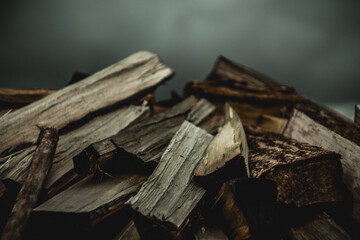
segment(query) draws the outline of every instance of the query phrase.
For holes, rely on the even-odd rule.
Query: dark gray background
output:
[[[359,68],[360,58],[360,2],[353,0],[233,0],[146,0],[142,1],[136,0],[117,1],[113,0],[68,0],[50,1],[0,0],[0,51],[0,88],[17,88],[41,87],[60,88],[67,83],[74,70],[92,73],[105,67],[139,50],[148,50],[159,54],[166,64],[176,70],[176,76],[169,82],[167,87],[159,88],[157,95],[161,99],[169,96],[169,88],[176,89],[180,94],[186,81],[204,79],[219,54],[224,55],[240,63],[256,69],[285,84],[294,86],[299,92],[320,102],[334,108],[353,118],[353,104],[360,101],[360,72]]]

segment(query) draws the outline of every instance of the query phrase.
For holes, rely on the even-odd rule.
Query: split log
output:
[[[261,128],[266,131],[275,133],[282,134],[285,128],[288,121],[287,119],[277,117],[265,114],[264,114],[262,115],[261,115],[258,121],[257,126]]]
[[[248,149],[245,132],[240,119],[237,114],[227,102],[225,108],[224,124],[209,145],[204,156],[194,171],[194,176],[199,178],[199,181],[210,183],[212,185],[216,182],[221,184],[226,181],[236,177],[246,176],[250,175],[248,163]]]
[[[147,106],[128,106],[95,118],[80,127],[61,136],[58,144],[57,151],[54,158],[53,166],[51,170],[44,186],[47,190],[49,195],[53,195],[73,181],[79,178],[78,177],[74,170],[72,158],[76,155],[80,153],[82,149],[86,148],[89,144],[111,136],[119,132],[137,119],[141,117],[149,111]],[[22,184],[27,170],[30,164],[31,158],[34,151],[34,147],[30,147],[19,152],[6,157],[6,161],[0,168],[0,179],[7,179]]]
[[[42,126],[51,125],[60,130],[67,126],[101,110],[124,102],[139,95],[151,90],[173,74],[172,70],[166,67],[159,59],[156,55],[149,52],[138,52],[119,62],[114,64],[103,70],[77,83],[68,86],[36,102],[7,115],[0,123],[0,153],[25,143],[35,143],[37,138],[33,137],[38,134],[39,131],[36,125]]]
[[[141,240],[141,238],[133,220],[131,220],[127,226],[112,240]]]
[[[42,230],[45,224],[55,232],[67,231],[69,233],[78,231],[82,232],[94,226],[116,212],[124,208],[124,203],[139,190],[144,181],[148,178],[146,175],[131,174],[133,175],[121,175],[113,177],[93,176],[89,176],[65,190],[39,206],[33,210],[34,220],[32,220],[40,226],[33,226],[37,229]]]
[[[134,211],[146,218],[151,220],[156,224],[162,226],[175,235],[185,227],[198,204],[205,194],[205,190],[196,184],[193,179],[193,171],[201,159],[208,145],[213,137],[201,129],[186,121],[185,121],[172,139],[169,145],[162,156],[160,161],[153,173],[143,185],[139,192],[127,202]],[[147,238],[156,238],[155,235],[142,234],[140,231],[142,237],[147,235]]]
[[[322,214],[304,224],[298,226],[294,226],[290,228],[289,239],[296,240],[311,240],[315,239],[332,240],[348,240],[353,239],[339,226],[326,214],[322,212]]]
[[[48,89],[0,89],[0,109],[19,108],[26,105],[36,101],[55,92],[56,92],[56,90]]]
[[[35,152],[31,165],[24,183],[20,191],[16,202],[14,206],[10,217],[3,231],[1,239],[3,240],[12,239],[21,239],[31,213],[32,209],[36,206],[38,197],[51,167],[55,152],[58,139],[57,130],[53,128],[46,128],[41,130],[38,140],[38,145]]]
[[[344,138],[316,122],[301,112],[295,109],[292,116],[289,121],[284,133],[285,136],[295,139],[298,141],[311,144],[336,152],[341,155],[341,161],[343,172],[343,181],[352,193],[354,198],[354,202],[353,217],[360,223],[360,164],[359,160],[360,158],[360,147],[352,142]]]
[[[249,164],[251,177],[271,180],[277,183],[278,197],[278,201],[288,204],[294,204],[299,207],[300,206],[326,202],[339,202],[345,200],[346,194],[342,181],[342,171],[339,154],[314,146],[305,143],[301,143],[278,134],[271,133],[267,133],[251,128],[247,128],[246,130],[249,147]]]
[[[360,126],[360,105],[355,105],[355,120],[354,118],[355,123],[359,124]]]
[[[73,159],[76,171],[82,174],[92,172],[97,169],[103,169],[110,159],[114,159],[112,169],[118,169],[118,167],[127,171],[132,169],[138,171],[144,166],[144,163],[149,166],[151,170],[156,166],[171,139],[179,128],[185,119],[195,124],[199,123],[214,110],[214,106],[204,99],[198,101],[192,96],[173,107],[148,119],[146,119],[122,131],[108,139],[92,144]]]

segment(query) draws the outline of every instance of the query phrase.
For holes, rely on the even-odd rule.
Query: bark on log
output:
[[[166,67],[159,59],[156,55],[149,52],[138,52],[119,62],[114,64],[103,70],[79,82],[66,87],[36,102],[7,115],[0,123],[0,140],[3,144],[0,145],[0,153],[25,143],[35,143],[37,138],[33,137],[38,134],[39,131],[36,125],[42,126],[51,125],[60,130],[72,123],[80,120],[105,108],[128,101],[129,99],[151,90],[173,74],[172,70]]]
[[[75,173],[72,158],[93,142],[109,137],[117,133],[139,118],[148,113],[149,109],[146,105],[141,106],[128,106],[97,117],[86,123],[80,127],[61,136],[60,137],[52,168],[46,181],[44,186],[47,190],[49,195],[53,196],[55,194],[65,186],[78,178],[77,174]],[[31,147],[11,155],[4,158],[5,162],[0,168],[0,179],[7,179],[22,184],[24,180],[24,177],[31,161],[31,157],[36,147]]]
[[[50,170],[55,153],[58,137],[56,129],[52,128],[46,128],[41,130],[38,140],[38,145],[35,152],[31,165],[24,183],[20,191],[16,202],[14,206],[10,217],[3,231],[1,239],[3,240],[12,239],[21,239],[32,210],[36,205],[39,194],[43,187],[46,178]]]
[[[360,164],[359,160],[360,158],[360,147],[352,142],[344,138],[325,127],[319,124],[301,112],[295,109],[292,116],[289,121],[284,133],[285,136],[295,139],[300,142],[304,142],[321,147],[324,149],[336,152],[341,155],[341,161],[343,172],[343,181],[352,193],[354,198],[354,202],[353,217],[360,223]]]
[[[186,121],[185,121],[172,139],[169,145],[165,151],[158,165],[150,177],[143,185],[137,195],[131,198],[128,203],[134,211],[146,218],[151,219],[154,223],[159,224],[172,232],[179,232],[188,222],[188,220],[196,207],[205,194],[205,190],[196,184],[193,179],[193,171],[201,159],[208,145],[213,137],[201,129]]]

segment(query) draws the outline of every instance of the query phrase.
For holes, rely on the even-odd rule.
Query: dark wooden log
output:
[[[280,118],[273,116],[265,114],[262,114],[258,120],[257,126],[261,128],[265,131],[271,132],[274,133],[282,134],[285,128],[288,121],[288,120],[284,118]]]
[[[73,158],[76,172],[83,174],[99,169],[103,169],[110,159],[114,159],[111,169],[118,169],[118,167],[127,171],[132,169],[138,171],[145,163],[152,169],[156,166],[171,139],[179,128],[182,123],[185,119],[194,123],[198,124],[212,112],[215,107],[207,101],[203,99],[198,101],[192,95],[190,97],[171,108],[167,110],[128,128],[122,131],[108,139],[92,144],[78,155]]]
[[[127,226],[112,240],[141,240],[141,238],[133,220],[131,220]]]
[[[75,84],[70,85],[36,102],[7,115],[0,123],[0,153],[25,143],[35,143],[37,135],[39,131],[36,125],[42,126],[51,125],[60,130],[66,127],[70,124],[87,118],[91,114],[95,114],[100,111],[115,105],[118,105],[147,92],[152,91],[155,87],[173,74],[173,71],[165,66],[156,55],[149,52],[138,52],[117,63],[110,66]]]
[[[251,177],[271,180],[277,182],[278,197],[278,201],[288,204],[294,204],[299,207],[300,206],[326,202],[339,202],[345,200],[346,196],[346,192],[342,182],[342,171],[339,154],[323,149],[319,147],[296,141],[278,134],[262,132],[252,128],[247,128],[246,130],[249,147],[249,162]]]
[[[352,239],[348,234],[329,217],[326,213],[322,213],[317,216],[313,219],[307,222],[300,225],[291,227],[290,230],[289,239],[298,240],[311,240],[315,239],[330,240],[348,240]]]
[[[148,113],[149,109],[146,105],[141,106],[130,106],[118,109],[107,114],[97,117],[77,128],[60,136],[60,137],[52,168],[46,181],[44,186],[50,196],[52,196],[70,183],[77,180],[79,176],[75,173],[72,158],[93,142],[95,142],[111,136],[117,133],[139,118]],[[3,158],[5,162],[0,168],[0,179],[7,179],[22,184],[27,170],[29,167],[35,147],[31,147]]]
[[[355,123],[359,124],[360,126],[360,105],[355,105],[355,118],[354,119]]]
[[[36,101],[55,92],[56,92],[56,90],[48,89],[0,89],[0,109],[19,108],[26,105]]]
[[[162,156],[160,161],[155,170],[136,195],[127,202],[133,210],[140,215],[167,229],[175,235],[185,227],[205,193],[204,189],[197,185],[193,179],[193,171],[201,159],[208,145],[213,137],[201,129],[186,121],[185,121],[172,139],[169,145]],[[141,236],[147,236],[147,238],[157,238],[156,235],[151,235],[140,232]]]
[[[354,143],[344,138],[332,131],[316,122],[303,113],[295,109],[292,116],[289,121],[284,133],[285,136],[295,139],[300,142],[304,142],[318,146],[324,149],[336,152],[341,155],[341,161],[343,173],[343,181],[352,193],[354,198],[354,202],[353,217],[360,223],[360,164],[359,160],[360,158],[360,147]]]
[[[234,109],[227,103],[225,106],[225,114],[224,123],[217,134],[213,139],[209,145],[204,156],[194,171],[194,175],[198,180],[206,185],[214,185],[214,183],[221,184],[226,181],[238,177],[245,176],[249,177],[250,173],[248,163],[248,149],[245,132],[240,119]]]
[[[229,239],[219,227],[206,224],[205,222],[204,224],[198,225],[195,227],[193,227],[192,232],[193,236],[191,237],[195,240],[227,240]]]
[[[46,128],[41,130],[38,140],[38,145],[35,152],[31,165],[24,183],[20,191],[16,202],[14,206],[10,217],[3,231],[1,239],[3,240],[10,239],[21,239],[31,213],[32,209],[36,206],[38,197],[43,187],[46,178],[50,170],[55,153],[58,137],[56,129],[52,128]]]

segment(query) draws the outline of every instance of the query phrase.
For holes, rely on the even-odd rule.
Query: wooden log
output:
[[[39,226],[40,230],[46,222],[52,223],[49,227],[56,232],[63,231],[77,231],[82,232],[94,226],[116,212],[124,208],[124,203],[139,190],[144,181],[147,179],[147,175],[131,174],[125,174],[112,177],[102,176],[89,176],[50,199],[33,210],[34,220]]]
[[[355,123],[359,124],[360,126],[360,105],[355,105],[355,118],[354,119]]]
[[[324,149],[334,151],[341,155],[341,161],[343,173],[343,180],[346,185],[353,195],[354,201],[353,217],[360,223],[360,161],[359,163],[360,155],[360,147],[352,142],[344,138],[332,131],[316,122],[301,112],[295,109],[284,132],[285,136],[295,139],[300,142],[304,142],[318,146]]]
[[[38,134],[39,131],[36,125],[43,126],[50,124],[60,130],[72,123],[79,121],[105,108],[128,101],[129,99],[151,90],[173,74],[172,70],[166,67],[159,59],[156,55],[149,52],[138,52],[121,61],[110,66],[77,83],[68,86],[36,102],[7,115],[2,120],[0,124],[0,141],[3,143],[0,147],[0,153],[25,143],[35,143],[37,138],[33,137]]]
[[[298,207],[317,203],[330,202],[339,202],[345,200],[346,194],[342,181],[342,172],[339,154],[314,146],[305,143],[301,143],[278,134],[267,133],[251,128],[247,128],[246,130],[249,147],[249,164],[251,177],[271,180],[277,183],[278,197],[278,201],[288,204],[294,204]]]
[[[186,121],[185,121],[172,139],[169,145],[162,156],[160,161],[156,168],[149,178],[143,185],[139,192],[127,202],[133,210],[144,217],[153,221],[153,222],[162,226],[171,232],[176,233],[180,231],[187,225],[189,219],[205,193],[205,190],[196,184],[193,179],[193,171],[201,159],[208,145],[213,137],[201,129]],[[151,234],[151,237],[155,238],[157,237]]]
[[[38,140],[38,145],[35,152],[31,165],[24,183],[20,191],[16,202],[14,206],[10,217],[3,231],[1,239],[3,240],[12,239],[21,239],[31,213],[32,209],[36,206],[38,197],[51,167],[55,152],[58,139],[57,130],[53,128],[46,128],[41,130]]]
[[[38,89],[34,88],[36,89],[0,89],[0,109],[19,108],[26,105],[36,101],[55,92],[56,92],[56,90],[50,89]]]
[[[192,238],[195,240],[228,240],[228,238],[225,234],[219,227],[205,224],[204,225],[200,225],[193,229],[193,234]]]
[[[131,220],[127,226],[112,240],[141,240],[141,238],[133,220]]]
[[[288,120],[284,118],[280,118],[273,116],[265,114],[262,114],[258,120],[257,126],[261,128],[266,131],[275,133],[282,134],[285,128],[288,121]]]
[[[232,178],[244,176],[249,177],[250,173],[248,163],[248,149],[245,132],[240,119],[234,109],[226,102],[225,109],[225,113],[224,124],[209,145],[204,156],[194,171],[194,176],[198,178],[199,181],[206,182],[212,186],[215,182],[221,185],[224,182]]]
[[[111,139],[106,139],[91,145],[73,159],[76,171],[82,174],[90,172],[99,169],[103,169],[110,159],[114,160],[111,167],[107,168],[117,169],[120,168],[128,171],[132,169],[138,171],[143,167],[144,163],[150,166],[151,171],[156,166],[171,139],[179,128],[184,120],[186,119],[196,124],[200,122],[213,111],[215,107],[207,101],[203,99],[198,101],[192,96],[167,110],[126,129],[111,137]]]
[[[139,118],[148,113],[149,109],[146,105],[140,106],[132,106],[124,107],[93,119],[80,127],[61,136],[60,137],[57,149],[57,153],[55,154],[53,166],[46,181],[44,187],[48,190],[48,194],[52,196],[72,181],[76,180],[78,177],[74,170],[72,158],[76,155],[80,153],[82,149],[86,148],[89,144],[111,136],[117,133]],[[30,147],[19,152],[6,157],[6,161],[0,168],[0,179],[7,179],[22,184],[27,170],[30,164],[31,158],[34,151],[34,147]]]
[[[353,239],[324,212],[313,219],[303,224],[298,226],[294,226],[290,228],[289,239],[296,240],[310,240],[314,239],[335,240],[348,240]]]

